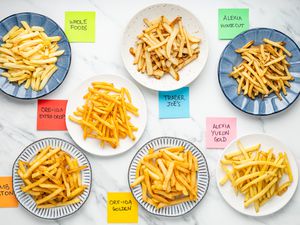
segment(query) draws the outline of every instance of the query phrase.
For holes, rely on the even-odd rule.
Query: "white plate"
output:
[[[24,149],[15,161],[13,167],[12,171],[13,177],[13,188],[17,199],[22,206],[28,211],[34,215],[40,218],[46,219],[53,220],[61,218],[72,215],[80,209],[87,200],[89,196],[91,190],[92,180],[92,171],[91,166],[86,156],[76,147],[72,144],[64,140],[57,138],[46,138],[37,141],[31,144]],[[27,162],[31,161],[40,149],[44,148],[47,146],[56,147],[60,147],[63,151],[71,155],[72,157],[77,159],[80,166],[87,166],[81,173],[82,184],[88,186],[79,197],[81,202],[65,206],[50,208],[37,208],[35,202],[32,197],[28,194],[23,192],[21,188],[24,184],[23,180],[19,176],[17,172],[19,168],[18,162],[21,160]]]
[[[85,81],[77,88],[71,93],[68,102],[66,112],[66,123],[68,131],[73,140],[83,149],[88,152],[95,155],[102,156],[107,156],[116,155],[124,152],[128,150],[134,146],[143,134],[146,125],[147,119],[147,110],[146,105],[143,94],[141,92],[132,82],[120,76],[106,74],[93,77]],[[124,87],[128,89],[132,97],[132,101],[133,105],[137,107],[139,111],[139,117],[132,116],[131,121],[137,128],[138,126],[138,131],[134,133],[136,137],[136,141],[133,141],[129,138],[121,139],[118,147],[114,149],[110,145],[106,144],[104,148],[100,147],[99,140],[89,138],[85,140],[83,138],[83,132],[80,126],[72,122],[68,118],[68,116],[73,114],[77,107],[84,105],[85,101],[84,102],[83,96],[87,93],[88,89],[93,81],[107,82],[112,83],[118,88]]]
[[[157,5],[152,5],[138,12],[131,20],[127,26],[123,37],[122,50],[122,56],[124,64],[128,71],[135,80],[147,88],[159,91],[168,91],[178,89],[187,85],[196,79],[204,67],[208,57],[208,42],[205,35],[203,26],[193,14],[180,6],[171,4],[155,4]],[[140,34],[145,27],[143,20],[145,18],[151,20],[163,15],[166,16],[170,21],[180,15],[183,19],[183,25],[190,34],[201,38],[200,51],[199,57],[184,68],[179,71],[180,77],[179,81],[174,80],[171,75],[167,74],[159,80],[137,71],[136,65],[133,65],[133,56],[129,52],[129,48],[134,46],[137,39],[137,35]]]
[[[225,201],[232,207],[236,210],[243,214],[256,217],[261,216],[265,216],[274,213],[282,208],[289,202],[293,195],[296,190],[298,182],[298,171],[297,164],[294,157],[285,145],[275,138],[271,136],[264,134],[249,134],[241,137],[235,140],[228,145],[223,152],[218,162],[216,170],[216,179],[218,188]],[[225,174],[220,166],[220,161],[226,153],[231,152],[237,150],[236,143],[237,140],[240,140],[242,144],[246,147],[255,145],[261,143],[261,149],[265,150],[265,151],[273,147],[274,149],[274,153],[282,152],[286,152],[290,163],[294,179],[293,183],[291,185],[288,189],[286,193],[281,196],[275,196],[269,200],[266,204],[261,207],[259,212],[257,213],[252,205],[245,209],[243,204],[244,200],[244,196],[240,193],[237,197],[229,181],[223,186],[219,186],[219,180],[225,176]]]

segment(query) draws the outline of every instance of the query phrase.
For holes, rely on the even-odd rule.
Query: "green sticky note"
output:
[[[95,42],[95,19],[96,13],[91,11],[69,11],[65,12],[65,32],[70,42]]]
[[[218,23],[219,39],[223,39],[225,40],[232,39],[237,35],[249,29],[249,9],[247,8],[223,8],[218,10]]]

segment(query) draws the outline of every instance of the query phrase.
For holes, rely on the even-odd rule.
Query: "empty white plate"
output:
[[[298,182],[298,171],[297,164],[293,155],[285,145],[275,138],[271,136],[264,134],[252,134],[240,137],[232,142],[226,147],[221,156],[218,162],[216,170],[216,175],[217,185],[220,192],[225,201],[232,207],[239,212],[247,215],[256,217],[261,216],[265,216],[274,213],[282,208],[289,202],[293,195],[296,190]],[[276,155],[279,152],[286,152],[290,164],[294,179],[293,182],[286,192],[281,196],[275,196],[271,198],[268,202],[261,207],[258,213],[256,213],[254,208],[252,205],[247,208],[244,208],[244,195],[240,194],[236,195],[229,181],[224,186],[220,186],[219,180],[225,176],[225,172],[221,169],[220,165],[220,161],[224,156],[227,153],[237,150],[236,141],[240,140],[244,147],[252,146],[257,144],[261,144],[261,149],[265,151],[273,147],[273,151]]]
[[[128,71],[135,80],[147,88],[159,91],[165,91],[176,90],[189,84],[197,78],[203,69],[207,60],[208,54],[208,44],[203,27],[199,20],[192,13],[178,5],[170,4],[155,4],[157,5],[152,5],[138,12],[131,20],[127,26],[123,37],[122,50],[122,56],[124,64]],[[141,33],[145,27],[143,20],[145,18],[152,20],[162,15],[166,16],[170,21],[178,16],[181,16],[183,20],[183,26],[186,28],[187,32],[194,36],[201,38],[199,57],[179,71],[180,79],[179,81],[174,80],[170,74],[166,74],[159,80],[137,71],[136,66],[132,64],[134,59],[129,51],[130,47],[134,47],[137,39],[137,35]]]
[[[73,140],[84,150],[92,154],[100,156],[107,156],[116,155],[124,152],[128,150],[134,146],[143,134],[146,125],[147,119],[147,110],[145,100],[143,95],[136,85],[130,81],[120,76],[106,74],[93,77],[85,81],[70,94],[68,101],[66,112],[66,123],[68,131]],[[135,132],[136,139],[134,141],[127,137],[125,139],[121,139],[118,147],[114,149],[110,145],[106,144],[103,148],[100,145],[100,141],[96,139],[88,138],[85,141],[83,137],[83,132],[80,125],[76,124],[68,119],[68,116],[73,114],[77,107],[84,105],[85,101],[83,97],[88,91],[88,87],[91,87],[91,83],[95,81],[113,83],[117,89],[123,87],[127,88],[131,95],[132,99],[132,104],[138,108],[139,116],[132,116],[131,120],[132,124],[138,128],[138,131]]]

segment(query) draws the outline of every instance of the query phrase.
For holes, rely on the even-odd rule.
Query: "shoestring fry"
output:
[[[239,140],[237,143],[238,150],[225,154],[223,159],[221,160],[220,165],[222,169],[226,174],[219,182],[221,186],[225,185],[229,181],[236,194],[241,193],[244,197],[244,207],[247,208],[251,205],[254,205],[255,211],[258,213],[261,207],[265,204],[272,198],[275,196],[281,196],[286,192],[293,181],[293,177],[287,154],[284,152],[274,153],[272,148],[266,151],[263,151],[260,144],[248,147],[244,147]]]
[[[139,129],[131,123],[131,116],[139,117],[138,108],[132,104],[132,98],[127,88],[116,88],[113,83],[101,82],[92,82],[91,87],[88,88],[88,92],[84,97],[85,103],[82,107],[78,107],[74,113],[68,117],[70,121],[74,122],[80,125],[83,131],[83,139],[94,138],[100,140],[100,146],[104,147],[105,143],[109,144],[114,148],[118,147],[121,138],[123,139],[127,137],[134,141],[135,137],[134,133]]]

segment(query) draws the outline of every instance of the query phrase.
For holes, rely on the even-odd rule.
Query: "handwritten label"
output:
[[[95,18],[96,14],[95,12],[85,11],[69,11],[65,12],[65,31],[68,38],[70,42],[95,42]]]
[[[236,118],[222,118],[208,117],[210,118],[206,118],[206,148],[225,148],[232,140],[236,138]]]
[[[10,176],[6,176],[8,177],[0,177],[0,208],[11,208],[18,207],[18,202],[13,192],[12,183],[12,177]]]
[[[136,201],[130,192],[108,192],[107,197],[107,222],[110,223],[138,223],[138,205]]]
[[[224,40],[232,39],[237,35],[249,29],[249,9],[245,8],[231,8],[227,9],[225,8],[223,9],[219,9],[218,12],[218,24],[219,35],[219,39],[226,39]]]
[[[174,91],[160,91],[159,94],[159,118],[163,119],[170,118],[186,118],[190,117],[189,98],[189,87],[185,87]]]
[[[66,110],[67,100],[38,100],[37,117],[37,130],[67,130],[66,127],[65,116]]]

